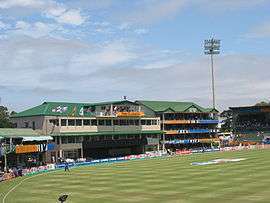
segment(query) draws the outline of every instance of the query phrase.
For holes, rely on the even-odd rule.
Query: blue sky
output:
[[[0,0],[0,91],[1,103],[8,106],[12,110],[19,111],[45,101],[58,101],[91,102],[110,100],[120,100],[125,94],[131,100],[142,99],[161,100],[193,101],[203,106],[211,106],[211,89],[209,56],[203,55],[203,40],[212,37],[221,39],[221,54],[215,57],[217,105],[221,111],[229,106],[250,105],[262,100],[269,100],[270,84],[269,78],[270,56],[269,48],[270,42],[270,0],[165,0],[140,0],[136,1],[118,0]]]

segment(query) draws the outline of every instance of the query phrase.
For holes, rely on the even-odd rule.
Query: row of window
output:
[[[61,119],[61,126],[83,126],[81,125],[88,126],[95,126],[99,125],[100,126],[112,126],[113,123],[113,125],[124,126],[128,125],[139,126],[140,124],[140,120],[136,119],[126,119],[112,120],[106,119],[102,120],[88,119]],[[141,125],[159,125],[159,124],[158,120],[152,120],[148,119],[146,120],[141,120]],[[59,126],[59,124],[58,120],[50,120],[50,123],[55,124],[53,125]]]
[[[63,144],[67,144],[82,143],[84,139],[84,141],[99,141],[114,140],[118,140],[135,139],[140,139],[143,137],[140,135],[120,135],[122,136],[116,135],[106,135],[102,136],[89,136],[82,138],[84,137],[77,137],[73,136],[67,137],[61,137],[61,143]],[[159,138],[159,135],[149,135],[146,137],[151,138]],[[54,141],[58,144],[60,144],[60,137],[56,137]]]

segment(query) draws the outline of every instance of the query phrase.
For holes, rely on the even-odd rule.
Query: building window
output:
[[[106,122],[106,126],[111,126],[112,124],[111,120],[106,120],[105,124]]]
[[[114,140],[119,140],[119,135],[115,135],[113,136]]]
[[[105,120],[98,120],[98,125],[99,125],[103,126],[105,122],[103,121]]]
[[[29,122],[24,122],[24,126],[25,128],[29,128]]]
[[[12,126],[13,124],[13,128],[17,128],[17,123],[13,123]]]
[[[61,126],[67,126],[67,119],[61,119]]]
[[[119,120],[120,125],[128,125],[127,120]]]
[[[139,124],[139,120],[137,119],[138,120],[134,120],[136,126],[140,125]]]
[[[75,137],[71,137],[73,136],[69,137],[68,138],[68,143],[72,143],[70,144],[75,143]]]
[[[83,138],[81,137],[75,137],[76,144],[77,143],[82,143],[83,142]]]
[[[35,121],[33,121],[32,124],[32,129],[35,130],[36,128]]]
[[[62,145],[63,144],[67,144],[68,142],[68,138],[66,137],[62,137],[60,138],[61,140]]]
[[[141,125],[146,125],[146,120],[141,120]]]
[[[129,125],[135,125],[135,121],[133,120],[129,120]]]
[[[113,120],[113,125],[119,125],[119,120]]]
[[[80,119],[76,119],[76,126],[82,126],[82,120]]]
[[[68,119],[68,126],[75,126],[75,120],[73,119]]]
[[[83,120],[83,125],[86,126],[90,126],[90,120],[89,119],[85,120],[87,119]]]
[[[52,123],[54,125],[59,126],[59,120],[57,119],[51,119],[50,118],[49,123]]]
[[[91,125],[93,126],[97,126],[97,121],[98,120],[94,119],[92,120],[91,121]]]
[[[112,135],[106,135],[105,137],[104,135],[104,140],[112,140]]]
[[[99,141],[99,136],[93,136],[93,141]]]
[[[146,125],[151,125],[151,120],[146,120]]]
[[[157,120],[152,120],[152,125],[157,125]]]

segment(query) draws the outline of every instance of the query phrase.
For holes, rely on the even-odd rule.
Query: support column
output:
[[[110,113],[112,117],[113,114],[113,105],[111,104],[110,109]]]
[[[63,150],[61,149],[60,148],[59,153],[60,158],[63,158]]]
[[[83,137],[81,137],[82,142],[81,143],[81,158],[85,157],[84,156],[83,151]]]
[[[62,142],[62,138],[63,137],[59,136],[59,157],[62,158],[63,156],[63,150],[61,148]]]
[[[162,149],[164,153],[165,151],[165,134],[164,131],[162,135],[163,135],[162,141],[163,139]],[[164,112],[162,115],[162,128],[163,132],[165,128],[164,119],[165,121],[164,116]]]

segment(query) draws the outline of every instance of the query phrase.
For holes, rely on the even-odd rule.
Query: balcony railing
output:
[[[195,139],[181,140],[177,139],[173,140],[167,140],[166,139],[165,144],[184,144],[199,143],[208,143],[217,142],[220,140],[217,138],[210,138],[212,139],[207,138],[205,139]]]
[[[171,135],[174,134],[185,134],[200,133],[216,133],[220,131],[217,129],[189,129],[187,130],[165,130],[166,134],[170,135],[171,133]]]
[[[166,120],[162,122],[164,122],[164,124],[218,124],[219,122],[219,120]]]

